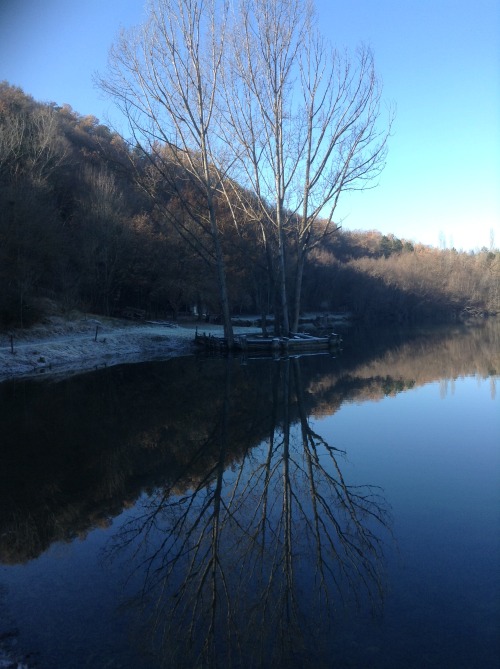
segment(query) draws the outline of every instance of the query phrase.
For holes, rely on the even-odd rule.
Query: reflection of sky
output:
[[[384,555],[388,562],[389,590],[382,624],[361,629],[355,640],[361,649],[366,646],[391,649],[380,665],[375,660],[368,666],[403,667],[406,663],[397,664],[398,652],[402,658],[433,657],[436,661],[429,666],[492,667],[492,649],[484,662],[466,656],[471,649],[478,653],[483,638],[492,639],[488,626],[497,624],[495,578],[498,550],[499,476],[500,416],[498,395],[492,400],[490,380],[469,376],[448,382],[447,392],[443,392],[443,383],[435,382],[374,402],[346,403],[332,416],[309,421],[312,427],[333,446],[347,451],[336,459],[346,485],[367,484],[380,487],[381,498],[392,507],[395,545],[388,540]],[[28,565],[2,568],[2,582],[8,585],[11,614],[20,628],[30,631],[22,641],[39,650],[45,658],[67,643],[78,658],[112,652],[114,661],[127,665],[127,629],[115,615],[115,608],[122,595],[121,585],[131,566],[112,562],[102,571],[102,557],[110,536],[118,531],[125,521],[144,512],[140,504],[114,520],[111,530],[92,530],[86,540],[56,545]],[[300,451],[300,427],[294,424],[291,441],[295,458]],[[259,498],[259,488],[250,487],[248,505],[253,511]],[[125,587],[133,592],[141,578],[139,571]],[[224,476],[226,483],[235,483],[238,466]],[[455,664],[440,662],[440,652],[445,660],[454,658],[463,662]],[[250,471],[258,461],[256,451],[251,453]],[[279,499],[268,517],[279,514]],[[267,445],[257,448],[265,458]],[[85,646],[92,639],[92,652]],[[281,480],[281,467],[275,477]],[[351,666],[367,666],[360,662]]]
[[[488,480],[497,473],[500,460],[500,396],[494,393],[493,379],[482,379],[477,376],[447,381],[445,393],[442,382],[433,382],[379,401],[359,404],[344,404],[337,413],[318,422],[318,428],[334,445],[347,451],[348,461],[352,463],[357,478],[381,485],[386,489],[388,484],[398,487],[404,473],[408,475],[405,485],[423,485],[428,490],[433,480],[450,482],[462,478],[464,484],[484,475]]]
[[[347,450],[347,461],[342,473],[349,480],[381,486],[383,495],[392,509],[397,552],[392,555],[391,592],[386,611],[385,628],[398,636],[409,631],[429,646],[429,653],[456,653],[461,666],[494,666],[495,660],[491,645],[500,621],[498,568],[500,513],[500,397],[493,392],[493,379],[466,377],[447,382],[447,392],[443,394],[443,384],[435,382],[378,402],[343,405],[335,415],[317,421],[316,428],[334,444]],[[467,656],[482,634],[490,641],[483,642],[484,658]],[[489,611],[486,621],[483,617],[485,610]]]

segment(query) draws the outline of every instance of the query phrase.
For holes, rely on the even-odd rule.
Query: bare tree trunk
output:
[[[338,228],[333,218],[341,192],[368,188],[380,174],[385,164],[386,146],[392,122],[392,112],[385,127],[379,125],[381,89],[375,76],[372,53],[362,46],[352,58],[347,54],[341,55],[329,46],[316,28],[312,5],[301,0],[242,0],[240,13],[233,31],[232,56],[228,70],[223,76],[226,136],[235,160],[240,166],[240,182],[252,195],[252,207],[257,202],[268,228],[274,229],[278,255],[277,276],[280,297],[281,327],[288,333],[290,315],[292,330],[297,330],[304,268],[309,251],[321,242],[327,234]],[[287,253],[288,239],[292,233],[297,243],[297,257],[293,304],[287,293],[287,276],[291,275]]]
[[[295,274],[295,287],[293,296],[292,315],[292,332],[297,332],[299,327],[299,321],[301,309],[301,298],[303,275],[305,263],[305,254],[301,253],[299,248]]]
[[[287,292],[286,277],[285,244],[283,229],[280,227],[278,232],[279,236],[279,287],[280,295],[281,317],[281,328],[283,336],[289,336],[290,332],[289,319],[289,309]]]
[[[147,192],[160,201],[170,201],[165,192],[170,189],[173,200],[182,205],[191,225],[198,228],[198,236],[165,207],[168,219],[206,260],[209,254],[216,268],[225,336],[230,347],[234,344],[227,285],[227,279],[216,202],[221,182],[225,177],[225,146],[220,141],[216,128],[218,111],[215,104],[218,96],[221,64],[226,56],[225,32],[228,10],[228,0],[152,0],[149,6],[149,20],[143,27],[122,36],[111,52],[108,77],[98,79],[99,86],[115,100],[127,118],[135,146],[141,150],[154,176],[150,184],[144,177],[142,185]],[[199,244],[199,238],[209,233],[212,248],[208,249]],[[184,188],[190,192],[182,192],[179,187],[179,174]]]
[[[216,263],[220,297],[224,331],[224,335],[227,341],[227,345],[231,350],[234,346],[234,337],[231,318],[230,308],[227,285],[224,258],[219,234],[215,212],[214,212],[213,203],[210,207],[210,221],[211,229],[215,250]]]
[[[308,253],[334,228],[333,218],[341,192],[368,188],[383,170],[392,115],[386,128],[379,126],[381,93],[369,48],[361,47],[354,58],[340,55],[328,45],[315,28],[312,3],[301,0],[240,0],[233,14],[229,13],[229,0],[151,0],[149,22],[140,34],[123,36],[112,54],[110,78],[100,81],[103,88],[115,98],[128,118],[134,138],[159,174],[158,185],[164,189],[171,163],[191,179],[190,187],[205,207],[205,213],[184,202],[190,221],[211,237],[213,258],[216,265],[226,337],[231,346],[232,332],[221,234],[216,205],[217,199],[224,197],[236,225],[240,216],[250,213],[268,229],[263,241],[277,257],[276,274],[280,307],[280,325],[286,335],[290,330],[290,309],[292,305],[294,330],[298,318],[304,266]],[[292,233],[297,243],[298,253],[294,304],[289,301],[287,279],[290,275],[288,245]],[[183,228],[181,232],[198,244],[197,236]],[[226,29],[231,16],[235,16],[231,32]]]

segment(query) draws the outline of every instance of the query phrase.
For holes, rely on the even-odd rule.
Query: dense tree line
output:
[[[485,248],[475,252],[459,252],[454,249],[438,249],[399,239],[392,235],[386,236],[373,231],[364,233],[352,232],[337,235],[315,253],[311,261],[311,280],[307,298],[309,307],[335,309],[343,305],[357,316],[374,320],[387,319],[397,322],[435,321],[448,321],[463,318],[500,314],[500,254],[498,250]]]
[[[43,298],[55,300],[64,308],[78,308],[110,314],[130,305],[152,311],[168,307],[174,310],[197,299],[196,286],[210,298],[210,286],[196,256],[161,219],[161,212],[134,184],[134,155],[121,137],[99,123],[95,117],[79,115],[69,107],[38,103],[18,89],[3,83],[0,87],[0,272],[2,284],[0,311],[2,322],[26,325],[38,318]]]
[[[214,316],[221,314],[211,235],[198,213],[204,205],[177,161],[169,161],[164,146],[155,147],[173,188],[163,189],[158,170],[151,168],[158,155],[146,155],[91,116],[82,116],[66,105],[40,103],[6,81],[0,85],[0,320],[1,326],[28,325],[40,317],[49,304],[119,316],[131,308],[149,315],[172,318],[195,305]],[[387,317],[402,320],[500,313],[500,253],[493,248],[471,253],[434,249],[377,233],[343,232],[318,220],[303,271],[302,310],[348,310],[361,317]],[[230,308],[233,314],[254,313],[264,315],[280,312],[280,295],[268,248],[263,240],[260,217],[240,208],[236,221],[228,199],[214,197],[226,269]],[[298,255],[297,230],[293,225],[284,230],[285,255],[293,260]],[[233,181],[225,184],[236,200],[250,202],[252,194]],[[293,273],[285,277],[290,295],[295,291]],[[198,222],[185,213],[187,201]]]

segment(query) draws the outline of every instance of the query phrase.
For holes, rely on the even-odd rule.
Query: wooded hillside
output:
[[[186,218],[185,206],[177,208],[173,190],[162,192],[162,185],[155,176],[155,199],[145,187],[150,169],[148,158],[92,116],[82,116],[66,105],[38,103],[20,89],[1,82],[0,88],[0,325],[27,325],[41,318],[49,303],[68,310],[74,308],[106,314],[122,315],[132,309],[152,317],[173,318],[196,305],[216,318],[220,311],[210,234]],[[344,232],[340,230],[328,235],[308,257],[304,274],[302,310],[348,310],[358,317],[404,321],[453,318],[500,313],[500,250],[484,249],[475,253],[439,250],[378,233]],[[259,229],[259,222],[242,216],[237,226],[225,210],[228,204],[218,201],[219,219],[228,223],[222,225],[222,246],[227,267],[229,296],[232,314],[272,314],[279,303]],[[177,181],[177,192],[196,205],[196,195],[178,167],[172,166],[168,182]],[[298,252],[292,230],[286,237],[286,252],[290,258]]]

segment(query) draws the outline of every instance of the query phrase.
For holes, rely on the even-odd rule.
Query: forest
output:
[[[189,311],[217,321],[222,315],[210,229],[197,225],[186,214],[186,202],[199,207],[197,191],[176,161],[170,163],[165,147],[156,147],[169,171],[168,180],[176,189],[164,189],[150,167],[156,156],[146,154],[93,116],[82,116],[66,104],[38,102],[17,87],[3,81],[0,90],[0,327],[29,326],[55,308],[63,312],[75,309],[109,315],[175,319]],[[304,263],[300,311],[350,312],[354,318],[404,323],[432,320],[446,321],[500,314],[500,251],[493,246],[473,252],[434,248],[377,232],[352,232],[319,220],[313,233],[318,237]],[[214,198],[227,277],[228,296],[232,317],[253,314],[268,317],[280,311],[279,290],[269,257],[269,246],[263,244],[261,222],[242,208],[235,218],[230,199]],[[295,227],[284,228],[285,256],[292,261],[299,253]],[[242,186],[231,181],[230,190],[236,200],[241,197]],[[295,281],[291,273],[284,277],[293,295]]]

